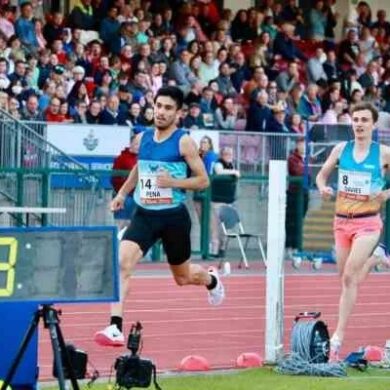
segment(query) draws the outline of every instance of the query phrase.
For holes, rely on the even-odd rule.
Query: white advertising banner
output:
[[[131,131],[129,127],[121,126],[93,125],[75,124],[48,124],[47,129],[47,141],[51,143],[64,152],[69,155],[76,156],[115,156],[119,154],[121,150],[128,146],[130,142]]]

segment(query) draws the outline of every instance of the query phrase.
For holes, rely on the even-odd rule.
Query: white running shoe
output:
[[[96,343],[102,346],[109,346],[120,347],[124,345],[124,336],[122,332],[120,331],[116,325],[110,325],[103,330],[95,333],[94,340]]]
[[[209,274],[213,275],[217,280],[217,284],[212,290],[208,290],[208,300],[209,304],[214,305],[220,305],[223,301],[225,297],[225,292],[224,287],[220,279],[217,269],[211,266],[208,270]]]
[[[390,259],[389,254],[385,245],[381,243],[375,248],[375,249],[373,253],[374,256],[378,257],[379,261],[379,263],[375,266],[375,270],[379,272],[380,271],[384,268],[390,268]]]
[[[337,335],[333,335],[330,341],[329,361],[331,363],[339,362],[340,360],[340,352],[342,344],[342,342],[338,337]]]

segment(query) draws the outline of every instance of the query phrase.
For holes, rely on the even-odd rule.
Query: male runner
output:
[[[207,287],[209,304],[220,305],[224,298],[224,288],[214,267],[207,270],[200,266],[190,262],[191,246],[190,237],[191,223],[190,216],[184,204],[186,190],[203,190],[209,185],[209,180],[195,143],[186,132],[177,128],[176,124],[180,116],[184,98],[182,91],[176,87],[161,87],[155,98],[155,130],[148,130],[141,134],[138,162],[131,172],[111,204],[111,209],[115,211],[122,207],[127,194],[135,188],[134,198],[137,207],[130,226],[124,233],[119,247],[121,296],[119,303],[111,304],[111,323],[107,328],[95,334],[95,340],[99,345],[120,346],[124,344],[124,336],[122,332],[123,307],[129,288],[129,279],[134,266],[157,240],[161,239],[173,277],[179,286],[190,285],[201,285]],[[192,175],[188,177],[189,170]]]
[[[388,169],[390,161],[390,148],[372,141],[372,135],[378,116],[378,112],[375,107],[365,102],[352,106],[352,123],[354,134],[354,140],[337,144],[334,148],[318,174],[316,180],[317,186],[323,198],[328,199],[333,196],[334,190],[325,183],[338,163],[338,184],[334,225],[337,264],[342,284],[342,290],[339,303],[339,309],[337,327],[331,339],[330,354],[330,360],[339,360],[339,352],[343,341],[348,320],[356,301],[359,285],[367,276],[371,268],[381,261],[385,261],[383,250],[374,251],[379,241],[383,225],[380,215],[381,204],[390,198],[390,190],[383,190],[384,182],[384,173]]]

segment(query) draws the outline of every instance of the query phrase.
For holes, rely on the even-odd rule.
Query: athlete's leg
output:
[[[202,285],[206,286],[210,285],[212,281],[212,277],[206,269],[201,266],[197,264],[192,264],[190,260],[186,260],[183,264],[175,265],[170,264],[170,268],[175,281],[177,285],[181,286],[188,285]]]
[[[132,241],[121,241],[119,248],[119,255],[120,277],[120,301],[115,303],[111,303],[111,316],[123,317],[123,310],[124,302],[128,294],[129,290],[129,281],[133,270],[138,261],[143,257],[143,253],[138,244]]]
[[[351,250],[347,259],[341,275],[342,281],[342,289],[339,306],[339,314],[338,321],[335,333],[339,340],[343,340],[348,320],[356,301],[358,290],[358,286],[361,281],[361,274],[367,261],[370,257],[379,240],[380,231],[356,237],[353,242]]]
[[[119,267],[120,273],[119,277],[120,289],[120,298],[119,302],[111,304],[111,314],[110,325],[103,330],[95,333],[95,340],[98,344],[106,346],[120,346],[124,344],[124,336],[122,332],[122,328],[124,307],[125,300],[129,291],[129,283],[132,271],[137,263],[155,241],[155,235],[153,229],[154,224],[142,213],[138,212],[135,215],[129,228],[124,232],[122,240],[119,247]]]
[[[219,278],[218,273],[214,268],[207,270],[200,265],[191,263],[190,259],[191,253],[191,239],[190,235],[191,229],[191,221],[187,209],[184,207],[176,213],[166,217],[164,223],[161,234],[163,246],[167,256],[171,271],[176,282],[179,286],[190,285],[201,285],[206,286],[209,291],[209,303],[216,305],[222,303],[224,296],[224,288]]]

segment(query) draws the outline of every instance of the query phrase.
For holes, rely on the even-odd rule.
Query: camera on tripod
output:
[[[116,383],[119,388],[131,389],[132,387],[148,388],[153,380],[156,389],[161,390],[161,389],[157,382],[156,375],[156,367],[151,360],[141,359],[138,353],[142,344],[142,326],[140,322],[137,323],[132,325],[128,338],[127,347],[131,352],[130,354],[123,355],[117,358],[114,367],[116,371]]]

